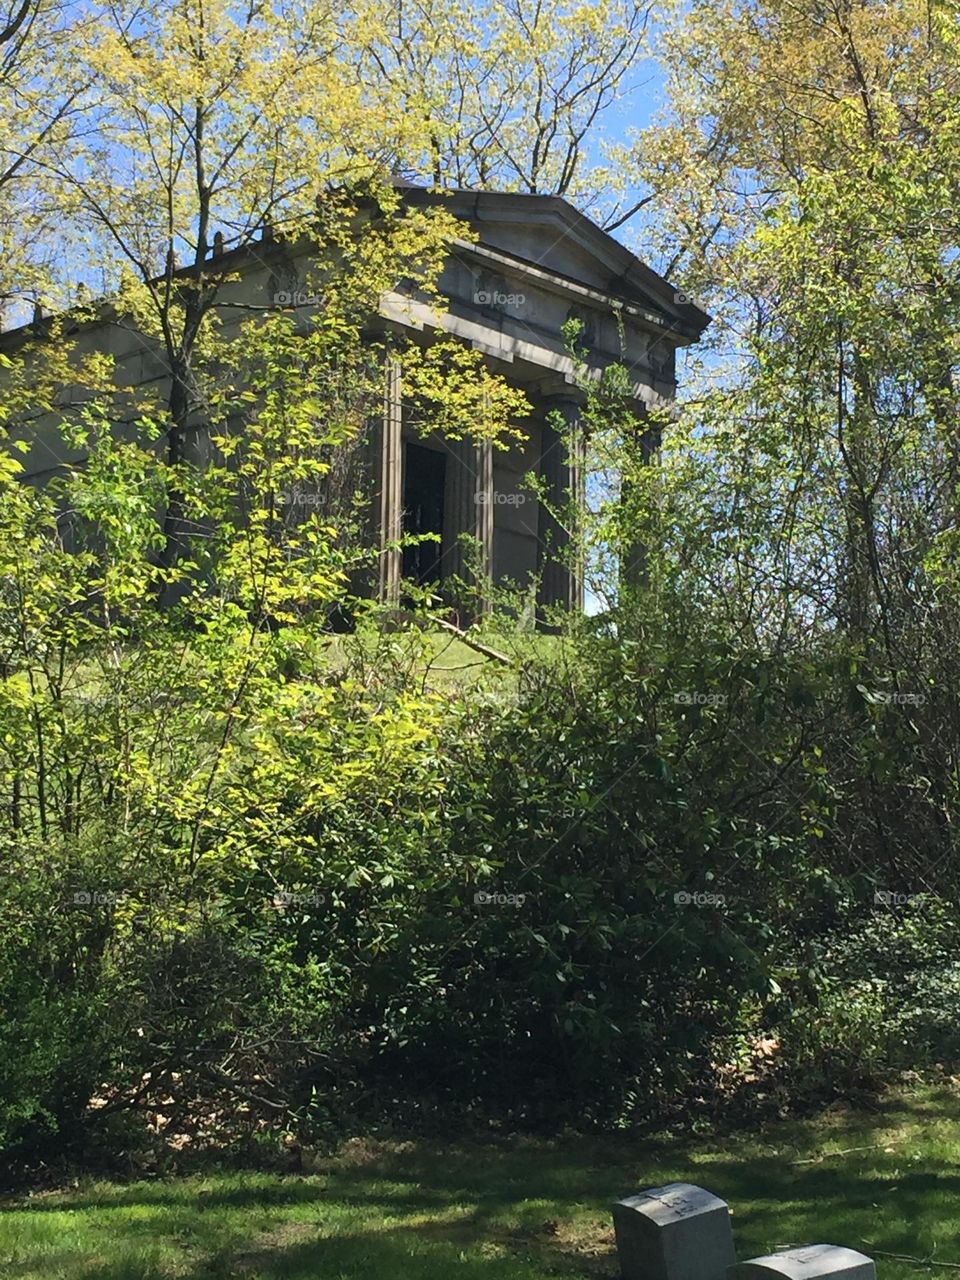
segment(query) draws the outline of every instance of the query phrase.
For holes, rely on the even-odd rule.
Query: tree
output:
[[[82,17],[74,6],[50,0],[12,0],[0,6],[0,150],[0,325],[6,313],[23,318],[24,305],[65,296],[54,292],[55,266],[64,259],[56,237],[63,232],[58,222],[56,189],[44,180],[42,165],[55,147],[64,145],[74,134],[86,104],[89,81],[66,51],[75,37]]]
[[[85,245],[85,259],[73,269],[86,277],[106,262],[102,283],[118,325],[134,333],[161,359],[167,373],[163,425],[170,482],[160,563],[169,572],[185,551],[185,492],[188,485],[187,434],[210,412],[215,392],[203,376],[222,345],[217,335],[238,312],[223,293],[239,266],[257,265],[282,242],[291,251],[310,240],[328,270],[345,257],[366,264],[349,278],[362,282],[363,297],[352,295],[357,315],[374,310],[379,294],[404,274],[428,284],[455,225],[441,210],[394,218],[399,203],[389,175],[399,158],[422,145],[424,121],[411,118],[399,96],[381,86],[374,95],[358,83],[353,59],[343,48],[338,7],[310,6],[307,11],[255,6],[240,12],[220,0],[188,0],[149,10],[134,4],[109,6],[77,32],[78,73],[98,86],[83,138],[59,137],[32,166],[59,195],[59,214]]]
[[[663,41],[672,90],[669,115],[639,141],[633,158],[657,198],[651,207],[659,244],[678,239],[690,291],[708,296],[716,314],[714,349],[735,359],[734,373],[704,408],[718,432],[713,462],[729,480],[729,507],[741,521],[743,468],[765,486],[766,512],[754,530],[752,548],[732,538],[726,574],[754,577],[753,605],[781,617],[787,601],[797,627],[806,627],[812,613],[866,644],[879,643],[896,666],[894,630],[917,610],[908,599],[939,533],[954,524],[956,465],[954,378],[958,336],[957,218],[958,164],[955,123],[960,95],[960,67],[952,18],[944,7],[915,3],[876,7],[847,1],[796,6],[765,0],[729,9],[698,5],[676,17]]]
[[[385,86],[401,100],[408,115],[424,122],[423,150],[408,159],[414,173],[428,173],[438,187],[473,187],[565,196],[586,210],[600,209],[609,217],[609,196],[619,185],[616,171],[605,165],[598,139],[600,124],[611,107],[628,91],[628,76],[643,47],[649,6],[630,0],[606,0],[587,6],[564,0],[516,0],[469,12],[449,0],[391,1],[362,8],[357,30],[358,63],[365,83],[372,89]]]
[[[753,1],[732,7],[697,5],[678,10],[661,43],[671,83],[669,111],[632,150],[637,182],[656,193],[647,237],[654,250],[679,242],[683,286],[713,312],[712,341],[681,375],[686,398],[677,421],[664,424],[661,467],[636,472],[629,519],[648,551],[646,595],[621,625],[671,652],[741,654],[750,669],[757,653],[767,667],[760,686],[787,684],[801,720],[806,706],[823,718],[816,732],[818,769],[835,789],[830,817],[815,820],[832,870],[904,880],[928,891],[944,881],[930,871],[952,851],[953,764],[960,749],[960,725],[953,691],[960,654],[960,600],[957,576],[956,376],[960,335],[958,244],[960,57],[952,12],[938,5]],[[802,759],[807,726],[783,764]],[[760,765],[749,734],[739,744]]]

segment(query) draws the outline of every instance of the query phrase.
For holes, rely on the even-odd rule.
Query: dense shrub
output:
[[[373,560],[315,513],[288,522],[280,494],[326,477],[332,451],[355,440],[369,411],[367,370],[350,367],[351,341],[294,335],[280,324],[238,355],[242,384],[255,387],[267,410],[218,442],[231,464],[172,475],[146,447],[119,443],[88,404],[74,429],[89,458],[38,492],[0,469],[0,830],[6,871],[0,897],[0,1143],[25,1153],[79,1145],[149,1132],[192,1146],[327,1132],[364,1119],[523,1125],[628,1124],[739,1102],[783,1105],[956,1059],[955,862],[952,855],[960,713],[952,685],[960,634],[944,563],[931,557],[906,577],[927,610],[886,601],[883,637],[825,624],[801,592],[816,541],[786,570],[764,529],[765,510],[782,492],[769,467],[745,479],[691,437],[669,468],[631,471],[633,447],[613,439],[624,490],[593,534],[598,554],[625,537],[662,551],[606,611],[546,637],[525,631],[517,600],[487,619],[494,660],[460,677],[438,660],[436,601],[400,620],[351,597],[346,584]],[[157,503],[174,483],[195,527],[211,529],[192,559],[158,559]],[[749,515],[756,581],[785,572],[781,590],[731,583],[728,540]],[[891,914],[889,895],[924,895],[922,911]],[[592,428],[618,436],[617,416],[602,402]]]
[[[863,677],[831,659],[775,668],[762,656],[717,652],[672,663],[608,637],[598,623],[594,632],[550,646],[520,641],[518,666],[467,685],[443,684],[421,636],[359,634],[326,654],[280,644],[276,682],[232,757],[196,852],[106,834],[11,846],[1,919],[5,1012],[0,1108],[6,1143],[77,1142],[128,1111],[166,1134],[186,1133],[194,1146],[290,1129],[315,1136],[352,1122],[389,1118],[425,1125],[438,1112],[481,1124],[627,1123],[694,1113],[762,1093],[780,1104],[878,1083],[891,1071],[955,1060],[958,985],[948,865],[933,895],[902,909],[886,900],[901,889],[880,869],[869,875],[852,852],[861,820],[859,777],[842,786],[832,761],[875,731],[877,708],[855,690]],[[78,890],[103,900],[73,903]]]

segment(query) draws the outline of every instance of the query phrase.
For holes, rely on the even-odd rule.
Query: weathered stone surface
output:
[[[492,451],[480,420],[476,437],[453,442],[443,431],[429,431],[433,412],[416,407],[391,361],[385,371],[384,414],[370,414],[363,453],[348,443],[330,459],[343,495],[366,495],[364,545],[380,544],[380,574],[354,574],[354,590],[379,594],[392,611],[399,601],[404,555],[396,545],[402,535],[441,534],[435,561],[425,560],[441,581],[467,577],[460,539],[480,539],[481,576],[532,590],[539,581],[541,618],[546,606],[581,607],[584,574],[575,556],[576,522],[557,520],[522,478],[537,471],[553,504],[574,509],[586,500],[581,381],[598,379],[615,362],[627,371],[631,428],[652,453],[658,428],[644,416],[652,409],[668,407],[676,397],[674,348],[697,342],[710,317],[597,225],[557,196],[479,191],[439,192],[399,183],[398,196],[407,209],[442,210],[470,225],[477,235],[450,242],[434,297],[408,279],[383,293],[369,315],[357,318],[375,350],[387,334],[405,334],[425,349],[440,341],[459,343],[483,356],[486,369],[523,394],[534,411],[512,423],[520,435],[506,451]],[[240,326],[250,320],[249,310],[281,309],[299,333],[308,333],[322,300],[313,288],[324,272],[324,251],[307,238],[285,240],[265,218],[253,243],[233,250],[215,233],[211,274],[224,339],[241,342]],[[109,299],[74,334],[76,356],[110,355],[119,384],[168,400],[170,372],[162,349],[153,336],[116,321]],[[41,485],[65,463],[82,463],[86,450],[66,444],[53,411],[16,428],[25,448],[22,478]],[[423,528],[404,496],[405,482],[419,467],[411,446],[446,456],[430,483],[436,528]],[[218,456],[209,424],[197,421],[184,444],[190,464],[203,467]],[[32,323],[0,334],[0,354],[17,351],[36,336]],[[637,583],[642,572],[642,547],[624,547],[623,581]],[[566,324],[580,320],[582,353],[570,352]],[[299,503],[298,519],[316,511],[313,504]],[[337,507],[327,509],[325,522],[338,524]],[[554,433],[558,413],[568,427]]]
[[[621,1272],[625,1280],[724,1280],[735,1259],[728,1205],[705,1189],[686,1183],[673,1183],[665,1186],[646,1190],[618,1202],[612,1207]]]
[[[835,1277],[839,1280],[876,1280],[875,1264],[868,1256],[848,1248],[826,1244],[813,1244],[751,1259],[731,1269],[730,1280],[830,1280]]]

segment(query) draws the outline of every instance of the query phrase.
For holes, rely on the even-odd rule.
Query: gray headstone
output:
[[[730,1280],[826,1280],[835,1276],[840,1280],[876,1280],[875,1264],[868,1256],[848,1248],[826,1244],[813,1244],[751,1259],[730,1270]]]
[[[612,1207],[620,1266],[624,1280],[724,1280],[735,1259],[728,1204],[704,1189],[688,1183],[673,1183],[662,1187],[649,1189],[619,1201]]]

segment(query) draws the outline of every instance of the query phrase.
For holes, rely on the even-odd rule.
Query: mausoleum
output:
[[[584,476],[577,445],[582,393],[564,330],[571,318],[580,322],[580,342],[588,378],[619,361],[627,368],[638,424],[652,407],[667,406],[676,394],[676,350],[698,340],[710,318],[609,234],[562,199],[548,196],[467,191],[439,194],[408,185],[402,199],[414,207],[440,202],[473,230],[477,239],[452,242],[439,284],[440,304],[398,289],[383,296],[374,326],[404,332],[423,344],[449,334],[476,349],[492,369],[525,394],[533,410],[521,425],[525,439],[504,452],[471,440],[453,443],[437,434],[425,436],[407,421],[401,380],[389,361],[384,372],[383,410],[375,426],[369,473],[371,507],[380,548],[379,594],[384,603],[398,602],[404,577],[442,588],[445,579],[463,574],[464,533],[476,541],[482,573],[494,581],[536,585],[537,606],[581,606],[584,583],[575,563],[562,553],[569,534],[546,509],[583,492]],[[304,300],[310,264],[268,235],[243,264],[240,292],[249,301],[265,307]],[[126,384],[164,383],[165,371],[161,356],[134,333],[105,319],[84,329],[83,346],[113,353]],[[26,476],[40,482],[63,462],[63,446],[38,432],[26,458]],[[530,471],[537,474],[548,503],[540,502],[522,482]],[[404,534],[429,534],[436,538],[405,550],[397,545]],[[18,342],[17,330],[0,335],[2,347]]]

